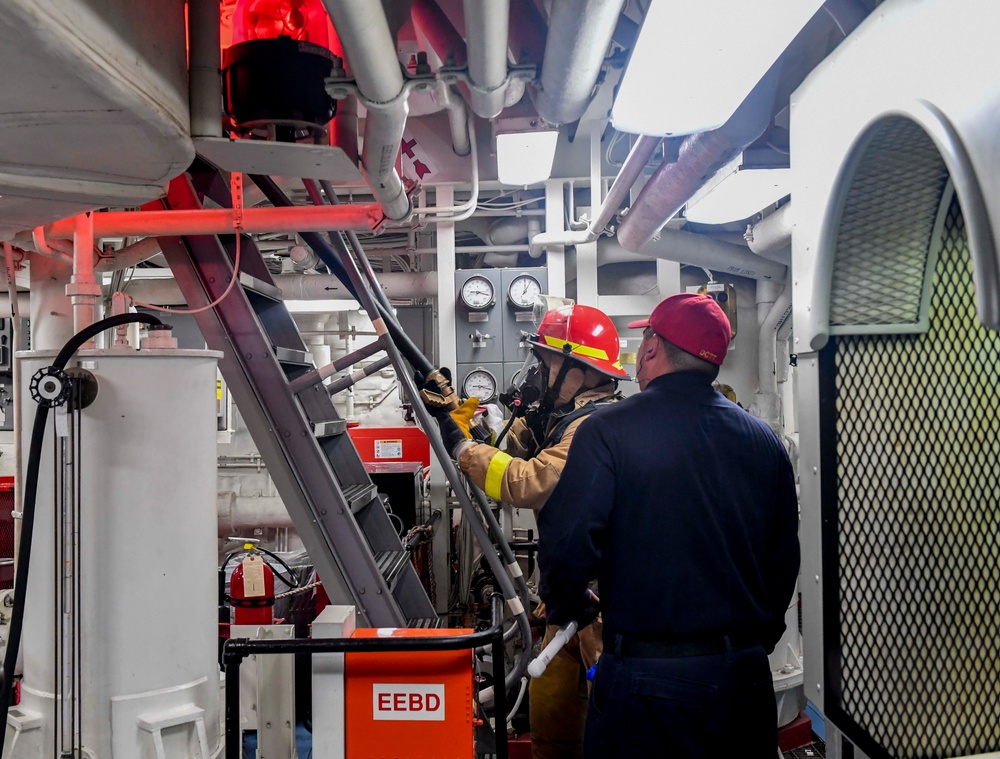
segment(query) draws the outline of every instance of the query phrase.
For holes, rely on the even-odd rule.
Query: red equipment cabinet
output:
[[[473,731],[475,714],[472,652],[468,650],[427,652],[349,652],[345,656],[346,710],[345,756],[349,759],[369,759],[373,757],[397,757],[410,759],[471,759],[474,755]],[[430,637],[471,634],[471,629],[364,629],[355,630],[353,638],[388,637]]]
[[[234,609],[233,623],[237,625],[273,625],[274,594],[274,572],[263,559],[260,553],[250,552],[233,571],[230,582],[230,601]]]
[[[416,426],[402,426],[400,427],[351,427],[348,431],[361,459],[370,473],[379,473],[378,468],[374,465],[405,462],[420,462],[425,467],[430,465],[430,446],[426,434]]]

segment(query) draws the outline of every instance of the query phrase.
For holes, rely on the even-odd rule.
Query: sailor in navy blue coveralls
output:
[[[691,295],[664,300],[646,323],[638,375],[643,392],[593,414],[578,428],[561,481],[539,516],[541,589],[550,624],[563,624],[584,614],[587,582],[598,578],[605,642],[591,695],[585,744],[585,757],[661,757],[701,759],[726,756],[771,759],[777,754],[776,706],[767,655],[780,639],[798,572],[797,503],[793,471],[782,443],[769,427],[712,389],[713,373],[683,357],[713,357],[707,363],[721,365],[730,336],[703,320],[721,317]]]

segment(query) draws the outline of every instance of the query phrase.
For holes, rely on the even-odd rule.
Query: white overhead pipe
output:
[[[704,267],[713,271],[751,279],[784,282],[787,276],[787,267],[755,255],[746,248],[715,240],[699,234],[672,230],[662,230],[659,237],[652,240],[637,251],[644,256]],[[609,239],[604,245],[610,252],[621,246],[618,241]]]
[[[566,246],[590,243],[597,239],[618,212],[623,202],[658,147],[662,138],[644,135],[640,135],[637,140],[597,212],[583,231],[550,231],[532,236],[530,243],[530,256],[537,259],[547,245]]]
[[[617,22],[624,4],[623,0],[553,0],[549,20],[549,26],[540,81],[540,89],[534,99],[535,107],[542,119],[551,124],[558,125],[574,122],[581,118],[591,101],[597,80]]]
[[[758,222],[748,225],[744,237],[750,250],[758,255],[790,266],[791,254],[790,248],[794,221],[791,203],[787,203]]]
[[[490,225],[487,235],[487,246],[490,250],[484,255],[484,263],[491,266],[502,267],[515,267],[520,252],[528,249],[524,246],[515,244],[526,242],[541,232],[541,220],[536,217],[504,217],[498,219]]]
[[[293,275],[275,275],[274,280],[285,300],[352,300],[353,296],[334,275]],[[427,298],[436,296],[436,272],[418,272],[406,273],[392,272],[379,275],[379,282],[389,299]],[[164,306],[184,305],[185,298],[173,279],[133,279],[129,284],[126,292],[135,299]]]
[[[473,112],[483,118],[491,119],[500,114],[504,107],[508,78],[508,48],[510,0],[463,0],[470,85],[470,101]]]
[[[362,166],[374,195],[388,218],[395,221],[407,218],[411,211],[411,204],[395,165],[408,111],[407,98],[401,67],[396,55],[396,46],[381,3],[368,0],[322,0],[336,28],[367,113],[362,154]]]
[[[474,122],[474,115],[470,112],[466,112],[470,151],[471,175],[471,194],[468,200],[462,204],[449,206],[417,207],[413,210],[414,214],[423,217],[425,222],[436,221],[456,222],[470,218],[477,209],[480,189],[477,139]]]
[[[16,306],[19,313],[28,313],[30,308],[30,293],[21,291],[16,294]],[[11,310],[11,299],[9,294],[5,293],[0,293],[0,313],[9,314]]]
[[[162,252],[157,237],[146,237],[131,245],[122,248],[107,255],[100,255],[95,265],[95,271],[101,272],[115,271],[136,266]]]
[[[243,530],[258,528],[295,528],[280,497],[274,496],[242,496],[230,491],[222,491],[217,493],[218,536],[222,537]],[[248,468],[254,465],[247,463]]]
[[[447,111],[453,151],[456,155],[464,157],[470,154],[471,148],[471,131],[467,126],[467,110],[464,99],[449,85],[442,80],[438,80],[436,87],[431,96],[435,103]]]

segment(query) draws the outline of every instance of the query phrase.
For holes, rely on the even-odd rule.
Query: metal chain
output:
[[[275,600],[292,596],[306,592],[322,585],[322,581],[318,581],[278,594],[274,596]]]

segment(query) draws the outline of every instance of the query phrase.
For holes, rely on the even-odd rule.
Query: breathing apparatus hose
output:
[[[455,488],[456,495],[472,527],[473,533],[481,546],[523,637],[525,652],[506,678],[508,689],[514,687],[527,668],[531,638],[527,612],[529,597],[526,581],[497,521],[479,488],[473,488],[474,498],[470,499],[461,488]],[[365,269],[377,308],[394,343],[414,370],[424,375],[431,373],[434,367],[401,328],[383,291],[378,287],[358,237],[349,232],[348,237],[354,249],[354,257]],[[332,234],[329,242],[320,233],[300,231],[299,236],[310,246],[327,267],[359,302],[358,291],[333,248],[337,248],[346,260],[352,258],[341,233]],[[251,175],[251,179],[274,206],[292,206],[292,202],[269,176]],[[438,436],[427,435],[451,482],[458,482],[458,473]],[[399,378],[411,397],[419,403],[418,389],[410,376]],[[500,564],[500,557],[489,549],[490,544],[499,549],[506,567]],[[329,186],[324,186],[332,204],[336,195]],[[477,516],[477,512],[488,528],[488,534]],[[517,590],[511,582],[511,576],[515,579]],[[421,417],[422,425],[426,426],[427,420]]]
[[[425,375],[430,373],[434,368],[430,362],[402,329],[392,312],[391,307],[380,288],[373,288],[376,305],[393,341],[413,368]],[[319,232],[299,232],[299,236],[312,248],[333,275],[337,277],[355,299],[360,301],[359,295],[346,270],[329,243]],[[252,180],[275,207],[286,207],[294,204],[269,176],[251,175]]]
[[[39,405],[36,409],[32,428],[23,490],[22,529],[17,571],[14,586],[14,602],[0,682],[0,754],[2,756],[6,735],[6,727],[15,671],[22,635],[28,578],[42,449],[49,410],[47,406]],[[52,365],[56,369],[63,370],[80,347],[101,332],[126,324],[137,322],[156,326],[163,323],[154,316],[142,314],[123,314],[101,320],[82,330],[71,338],[58,353]]]

